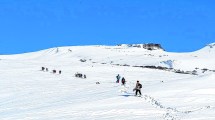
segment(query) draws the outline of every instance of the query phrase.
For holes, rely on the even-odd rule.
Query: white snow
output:
[[[132,120],[136,119],[145,120],[215,120],[215,70],[215,51],[214,44],[210,44],[204,48],[195,52],[185,53],[172,53],[159,50],[147,51],[149,50],[134,47],[118,46],[72,46],[53,48],[36,52],[13,55],[0,55],[0,118],[3,120]],[[137,67],[132,66],[161,66],[183,71],[197,71],[197,75],[176,73],[171,70],[162,70]],[[142,91],[142,97],[135,97],[133,90],[138,79],[143,86]],[[126,78],[126,86],[123,86],[119,83],[115,83],[117,73]],[[86,79],[74,77],[76,72],[86,74]],[[47,67],[49,72],[41,71],[41,67]],[[57,70],[56,74],[51,73],[53,69]],[[62,74],[58,74],[58,70],[62,70]],[[87,62],[80,62],[81,59]],[[101,84],[96,84],[97,81]]]

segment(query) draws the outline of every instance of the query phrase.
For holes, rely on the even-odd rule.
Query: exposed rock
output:
[[[211,48],[213,48],[215,45],[215,43],[210,43],[212,44],[206,45],[209,46]]]
[[[86,62],[86,59],[80,59],[81,62]]]
[[[150,50],[155,50],[160,49],[164,50],[163,49],[160,44],[156,44],[150,43],[148,44],[143,44],[142,47],[143,48]]]
[[[123,46],[132,47],[143,48],[149,50],[164,50],[161,46],[160,44],[148,43],[146,44],[120,44],[117,46]]]

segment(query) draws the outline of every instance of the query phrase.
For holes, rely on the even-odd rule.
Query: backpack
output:
[[[137,85],[140,87],[138,88],[142,88],[142,84]]]

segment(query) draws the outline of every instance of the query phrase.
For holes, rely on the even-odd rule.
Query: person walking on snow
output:
[[[121,78],[119,74],[116,76],[117,81],[115,82],[118,83],[119,83],[120,78]]]
[[[123,86],[124,84],[125,86],[125,82],[126,82],[124,77],[123,76],[121,81]]]
[[[135,94],[137,97],[138,91],[141,97],[141,92],[142,84],[139,83],[139,81],[137,81],[136,86],[133,90],[135,91],[136,90]]]

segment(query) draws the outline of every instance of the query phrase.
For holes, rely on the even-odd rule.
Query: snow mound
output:
[[[167,61],[162,61],[160,62],[160,66],[169,68],[173,68],[174,62],[176,60],[165,60]]]

